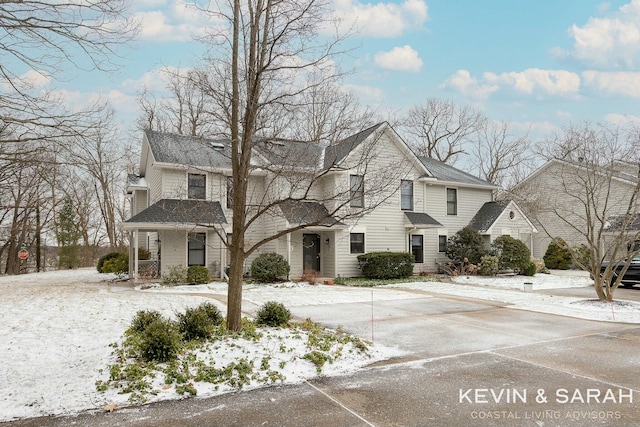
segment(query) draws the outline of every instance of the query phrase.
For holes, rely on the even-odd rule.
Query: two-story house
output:
[[[361,275],[356,257],[366,252],[383,251],[409,251],[415,255],[415,272],[436,271],[438,262],[447,260],[445,253],[448,238],[466,225],[471,225],[483,234],[487,245],[496,237],[505,234],[521,239],[530,247],[535,228],[513,201],[493,201],[497,186],[433,159],[416,156],[388,123],[381,123],[333,144],[300,144],[276,142],[256,142],[251,160],[254,167],[249,177],[247,213],[253,218],[245,236],[245,246],[260,245],[246,261],[245,271],[249,271],[249,263],[261,252],[277,252],[290,262],[292,278],[300,277],[305,270],[314,270],[324,277],[347,277]],[[229,261],[225,243],[231,240],[233,191],[229,141],[207,139],[148,131],[144,132],[139,174],[129,177],[128,193],[131,198],[132,216],[122,225],[131,235],[131,272],[135,277],[146,267],[165,273],[174,265],[205,265],[213,276],[224,278]],[[139,248],[150,251],[151,260],[139,260]]]

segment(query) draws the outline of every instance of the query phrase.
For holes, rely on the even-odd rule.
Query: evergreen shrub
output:
[[[258,325],[262,325],[274,327],[280,327],[286,325],[291,318],[291,312],[281,303],[273,301],[268,301],[258,310],[256,322]]]
[[[103,268],[105,261],[115,258],[119,257],[121,254],[120,252],[112,252],[106,254],[99,258],[96,269],[100,273],[104,273]]]
[[[482,256],[488,254],[484,247],[482,235],[476,230],[470,226],[466,226],[451,237],[447,243],[446,252],[447,257],[455,263],[462,263],[466,259],[468,263],[477,265],[481,260]]]
[[[164,362],[170,361],[176,359],[184,344],[176,322],[170,320],[165,318],[161,318],[151,322],[139,335],[139,345],[140,355],[144,360],[149,362],[153,361]]]
[[[216,306],[210,303],[204,303],[199,306],[194,308],[187,308],[185,313],[177,313],[179,330],[187,341],[198,339],[205,339],[211,337],[217,326],[222,323],[223,318]]]
[[[414,258],[413,254],[405,252],[373,252],[364,254],[357,257],[361,271],[365,277],[377,279],[393,279],[407,277],[413,275]]]
[[[552,269],[566,270],[570,268],[572,261],[572,256],[571,251],[564,240],[562,238],[556,237],[550,243],[543,257],[544,262],[546,267]]]
[[[187,268],[187,277],[186,281],[190,284],[205,284],[211,281],[209,270],[205,267],[200,265],[194,265]]]
[[[529,248],[521,241],[510,236],[506,235],[502,235],[494,240],[492,244],[492,255],[499,257],[499,270],[512,270],[519,272],[523,271],[527,266],[530,261],[531,256]]]
[[[499,271],[499,261],[498,257],[490,255],[483,255],[480,260],[480,262],[478,265],[478,271],[480,275],[485,276],[495,276]]]
[[[288,279],[287,278],[290,271],[290,266],[286,259],[283,256],[276,253],[262,253],[251,263],[251,275],[254,280],[259,283],[270,283]]]

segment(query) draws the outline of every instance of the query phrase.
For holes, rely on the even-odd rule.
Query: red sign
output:
[[[24,260],[26,260],[29,256],[29,251],[25,249],[21,249],[18,251],[18,255],[19,259]]]

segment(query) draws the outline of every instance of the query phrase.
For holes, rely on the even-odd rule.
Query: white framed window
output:
[[[359,254],[361,253],[365,253],[365,233],[350,233],[350,253],[354,254],[355,253]]]
[[[457,215],[458,201],[457,193],[457,189],[453,188],[448,188],[446,189],[447,201],[447,215]]]
[[[406,210],[413,211],[413,181],[409,180],[401,180],[401,210]]]
[[[364,208],[364,177],[361,175],[350,175],[350,207]]]
[[[202,174],[188,173],[188,199],[206,199],[206,175]]]
[[[188,233],[188,266],[197,265],[205,266],[206,254],[205,247],[206,249],[206,233]]]

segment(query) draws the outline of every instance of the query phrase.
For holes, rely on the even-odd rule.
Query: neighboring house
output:
[[[615,161],[610,168],[596,167],[587,168],[584,163],[557,159],[552,159],[539,168],[511,190],[509,196],[517,201],[522,210],[540,232],[533,237],[532,256],[542,259],[552,238],[560,237],[571,246],[586,245],[587,221],[591,221],[598,228],[598,222],[603,222],[603,233],[614,233],[621,216],[624,217],[629,208],[629,202],[637,191],[638,177],[638,165],[623,161]],[[605,235],[603,242],[608,239]]]
[[[415,273],[437,271],[437,262],[446,261],[445,251],[448,238],[469,223],[483,234],[487,245],[499,235],[508,234],[521,239],[530,247],[535,229],[514,202],[495,202],[492,198],[498,187],[433,159],[416,156],[388,123],[381,123],[334,144],[298,144],[267,142],[256,143],[252,164],[256,167],[249,177],[249,209],[264,209],[266,213],[251,225],[245,236],[246,244],[266,241],[246,262],[245,271],[249,270],[251,261],[261,252],[275,252],[284,256],[291,265],[291,278],[298,278],[307,270],[314,270],[324,277],[348,277],[361,275],[356,257],[364,252],[385,251],[407,251],[415,254]],[[128,193],[131,199],[132,216],[122,226],[131,233],[131,274],[137,277],[146,269],[164,274],[174,265],[205,265],[214,277],[224,278],[229,262],[226,244],[231,238],[233,190],[232,186],[229,142],[148,131],[144,131],[139,175],[129,176]],[[151,260],[139,260],[137,247],[151,252]]]

